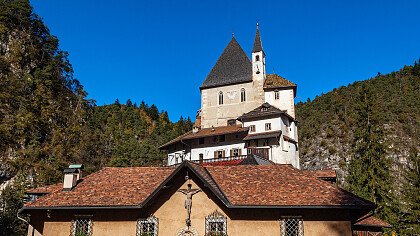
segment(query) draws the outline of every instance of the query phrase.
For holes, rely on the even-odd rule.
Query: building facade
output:
[[[366,201],[338,188],[333,184],[317,177],[317,173],[294,168],[290,165],[267,164],[261,165],[205,166],[185,161],[176,167],[146,167],[106,168],[83,178],[61,184],[29,190],[32,194],[43,193],[43,195],[26,204],[19,214],[28,214],[30,227],[28,235],[80,236],[119,235],[154,235],[203,235],[207,236],[220,235],[242,236],[253,235],[269,236],[273,235],[352,236],[352,223],[376,207],[373,203]],[[76,169],[65,173],[66,178],[78,178]]]
[[[201,94],[201,108],[198,113],[193,130],[167,143],[159,148],[168,151],[167,165],[174,165],[184,160],[197,161],[212,161],[249,155],[255,155],[280,164],[290,164],[299,169],[299,154],[297,124],[295,117],[294,102],[297,86],[279,75],[266,73],[266,59],[261,40],[258,24],[250,59],[233,36],[200,88]],[[265,109],[276,110],[273,114],[265,115]],[[255,114],[252,118],[247,119],[248,113]]]

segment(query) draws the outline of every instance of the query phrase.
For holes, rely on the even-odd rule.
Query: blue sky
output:
[[[76,0],[68,1],[46,0],[32,0],[35,12],[41,16],[53,34],[59,38],[61,49],[69,51],[76,78],[80,80],[89,94],[88,97],[97,101],[97,105],[109,104],[118,99],[123,103],[128,99],[138,103],[143,100],[149,104],[156,104],[159,109],[168,111],[171,119],[176,120],[181,116],[189,116],[194,120],[196,112],[200,107],[200,86],[230,39],[232,32],[245,51],[250,55],[255,33],[255,22],[259,20],[264,50],[267,55],[267,73],[274,72],[298,84],[297,101],[304,101],[343,85],[375,76],[377,72],[386,73],[396,70],[420,58],[420,0],[393,0],[361,1],[357,0],[327,1],[323,0],[253,1],[214,0],[210,1],[154,1]]]

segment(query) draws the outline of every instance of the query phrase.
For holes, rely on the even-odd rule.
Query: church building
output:
[[[234,37],[230,41],[200,87],[201,95],[201,108],[198,112],[193,130],[174,139],[159,148],[168,151],[168,165],[178,164],[185,160],[200,162],[209,162],[245,158],[250,155],[257,156],[279,164],[290,164],[299,169],[299,155],[297,125],[295,117],[294,100],[296,96],[297,85],[275,74],[266,74],[266,55],[263,49],[258,23],[250,59]]]

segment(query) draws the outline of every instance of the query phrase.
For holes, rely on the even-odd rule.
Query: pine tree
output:
[[[405,170],[404,175],[405,180],[402,193],[403,193],[403,217],[402,223],[404,224],[402,228],[402,233],[410,235],[420,234],[420,156],[415,146],[410,149],[410,155],[407,161],[408,162]]]
[[[346,180],[350,191],[361,197],[371,201],[377,205],[375,212],[377,216],[393,224],[397,223],[396,209],[393,200],[392,187],[393,181],[391,175],[391,164],[390,160],[386,158],[386,148],[382,130],[377,121],[375,115],[372,110],[372,101],[368,89],[363,85],[360,92],[360,97],[357,109],[357,125],[354,133],[353,154],[347,168],[348,173]]]

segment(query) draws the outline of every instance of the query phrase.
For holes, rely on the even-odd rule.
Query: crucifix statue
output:
[[[187,215],[186,224],[188,227],[191,226],[191,220],[190,220],[192,204],[192,196],[202,191],[199,189],[192,189],[192,184],[190,183],[187,184],[188,188],[186,189],[179,189],[178,192],[180,192],[186,195],[186,199],[184,205],[184,206],[187,211]],[[187,179],[185,180],[189,180],[188,174],[185,178]]]

